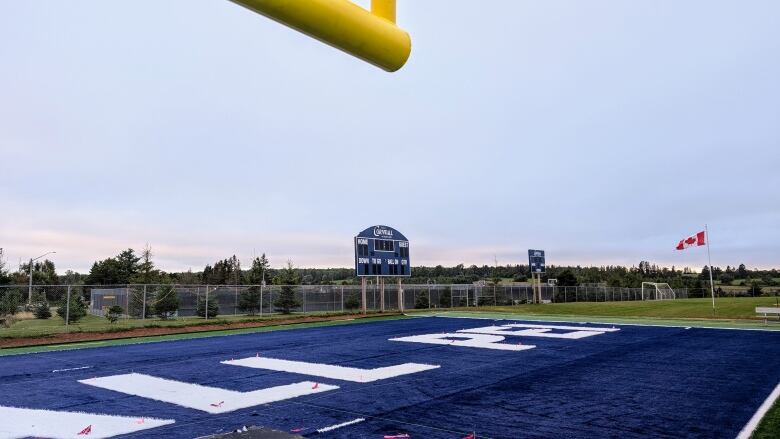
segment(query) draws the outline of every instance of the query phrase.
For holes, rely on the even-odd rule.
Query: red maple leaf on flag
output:
[[[701,231],[694,235],[680,240],[676,248],[678,250],[683,250],[689,247],[696,246],[701,246],[706,245],[706,239],[705,232]]]

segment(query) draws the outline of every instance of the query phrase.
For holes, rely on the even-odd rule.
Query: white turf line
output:
[[[118,435],[131,433],[175,423],[175,420],[143,417],[130,417],[94,414],[79,412],[69,412],[8,407],[0,407],[0,438],[4,439],[34,437],[42,437],[58,439],[75,438],[106,438]],[[77,435],[82,431],[91,425],[91,432],[87,435]]]
[[[326,427],[325,427],[315,430],[319,433],[323,433],[347,426],[353,425],[361,422],[365,421],[365,418],[356,418],[356,419],[338,424]]]
[[[780,382],[778,384],[766,399],[753,416],[738,434],[737,439],[749,439],[758,426],[761,420],[772,406],[776,400],[780,397]]]
[[[366,383],[439,368],[439,365],[432,365],[412,363],[407,363],[386,367],[371,369],[364,369],[332,365],[278,359],[263,357],[249,357],[237,360],[221,361],[222,364],[300,374],[360,383]]]
[[[340,388],[336,386],[307,381],[256,390],[248,392],[242,392],[164,379],[136,373],[126,374],[80,380],[80,383],[150,399],[165,402],[214,414],[218,414],[307,395],[319,393]]]
[[[604,325],[627,326],[656,327],[681,328],[688,329],[692,327],[698,329],[729,330],[754,331],[773,332],[780,332],[775,329],[749,328],[719,327],[680,325],[651,324],[631,323],[626,323],[589,321],[580,323],[585,324],[599,324]],[[536,318],[532,315],[520,315],[512,318],[502,317],[503,318],[494,317],[458,316],[446,315],[441,314],[425,315],[403,314],[408,317],[425,318],[435,317],[442,318],[463,319],[490,320],[531,321],[557,323],[578,323],[570,321],[551,320]]]

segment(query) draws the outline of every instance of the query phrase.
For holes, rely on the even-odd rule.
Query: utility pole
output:
[[[27,305],[31,304],[32,300],[33,275],[33,262],[48,255],[57,253],[56,251],[52,251],[44,254],[35,258],[31,258],[29,264],[29,279],[28,298]]]

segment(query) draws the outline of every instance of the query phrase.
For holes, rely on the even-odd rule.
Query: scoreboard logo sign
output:
[[[374,227],[373,233],[375,237],[393,239],[393,229],[389,229],[381,226],[376,226],[378,227]]]

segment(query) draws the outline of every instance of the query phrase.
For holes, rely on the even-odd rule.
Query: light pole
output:
[[[32,296],[33,274],[33,262],[48,255],[57,253],[56,251],[52,251],[44,254],[35,258],[30,258],[29,269],[29,280],[28,299],[27,304],[30,305],[31,303]]]

